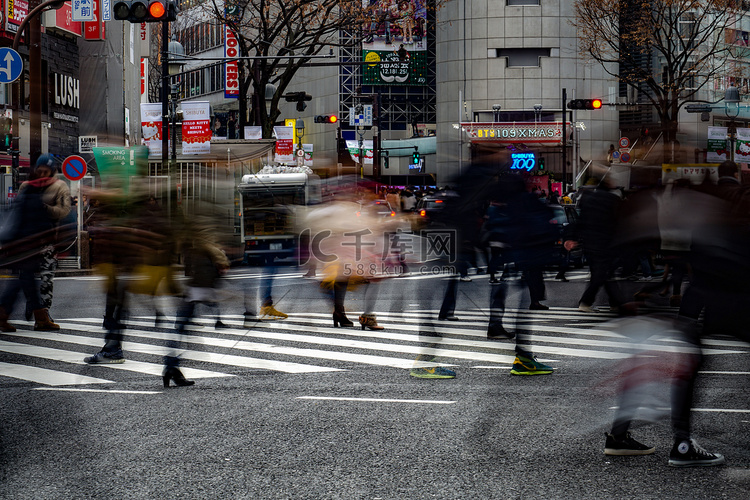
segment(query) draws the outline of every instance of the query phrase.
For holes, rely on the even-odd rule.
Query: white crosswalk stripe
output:
[[[205,326],[180,337],[172,329],[154,328],[154,317],[136,317],[129,320],[123,345],[127,362],[93,367],[83,363],[83,357],[92,354],[102,346],[103,331],[100,318],[60,319],[61,332],[36,332],[31,330],[31,323],[17,322],[20,331],[3,335],[0,345],[0,354],[16,355],[13,363],[0,362],[0,377],[9,377],[49,386],[111,384],[113,380],[91,376],[128,372],[151,376],[162,376],[161,356],[172,353],[165,343],[182,338],[184,348],[180,352],[187,365],[200,363],[201,368],[186,366],[182,372],[190,379],[228,377],[241,374],[243,370],[267,370],[293,374],[333,373],[365,366],[380,366],[407,370],[419,366],[459,366],[479,368],[509,368],[515,358],[513,341],[487,341],[488,310],[456,311],[460,322],[436,321],[436,311],[419,309],[406,312],[378,313],[378,321],[386,330],[372,331],[356,328],[334,328],[329,315],[320,313],[292,314],[287,320],[251,322],[246,329],[242,315],[232,315],[221,318],[230,328],[213,330],[214,319],[195,318],[194,323]],[[577,358],[619,360],[645,350],[659,352],[690,352],[689,346],[679,342],[656,339],[636,343],[618,334],[610,323],[615,315],[583,313],[574,308],[557,307],[547,311],[507,309],[504,319],[507,329],[522,328],[528,332],[530,348],[545,363]],[[720,355],[750,352],[746,344],[732,340],[709,339],[705,342],[704,355]],[[18,363],[19,357],[40,359],[50,364],[52,369]],[[357,312],[349,312],[351,317],[356,318]]]

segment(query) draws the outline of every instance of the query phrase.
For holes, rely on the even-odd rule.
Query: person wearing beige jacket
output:
[[[56,170],[53,157],[49,155],[41,155],[38,159],[29,180],[20,186],[14,209],[10,216],[12,220],[2,239],[4,245],[15,243],[18,247],[16,252],[26,257],[15,261],[11,267],[19,272],[18,278],[9,283],[0,300],[0,331],[14,332],[16,328],[7,321],[12,310],[19,291],[23,291],[35,320],[34,329],[40,331],[59,330],[59,326],[50,319],[48,312],[52,296],[52,280],[56,266],[54,230],[58,222],[68,214],[71,206],[69,189],[65,183],[55,177]],[[42,286],[43,298],[37,289],[34,274],[39,271],[43,278]]]

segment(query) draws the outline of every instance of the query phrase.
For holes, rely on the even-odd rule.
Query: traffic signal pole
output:
[[[66,0],[48,0],[33,7],[21,23],[14,37],[12,48],[17,52],[21,37],[25,30],[29,44],[29,72],[30,84],[29,107],[30,115],[29,119],[30,127],[30,161],[36,161],[31,156],[37,152],[41,153],[41,110],[42,106],[41,75],[41,20],[39,16],[44,10],[60,8]],[[12,169],[14,188],[18,178],[18,163],[20,151],[19,113],[22,108],[21,102],[23,78],[19,78],[13,85],[12,108],[12,141],[11,145]]]
[[[161,154],[162,172],[166,166],[168,178],[168,209],[167,213],[172,217],[172,210],[176,209],[177,204],[174,174],[174,166],[169,158],[169,124],[170,120],[169,111],[169,95],[171,86],[170,84],[168,48],[169,40],[169,31],[170,22],[166,21],[161,21],[162,29],[162,38],[161,55],[162,63],[161,67],[162,75],[161,93],[162,105],[162,149]],[[171,139],[175,141],[176,137]]]
[[[562,88],[562,93],[562,162],[562,191],[561,195],[565,196],[566,190],[567,162],[567,143],[566,130],[567,108],[566,110],[567,95],[566,88]]]
[[[168,165],[169,151],[168,133],[169,121],[169,96],[168,92],[169,82],[168,50],[169,28],[169,22],[162,20],[161,53],[161,65],[162,79],[161,90],[162,112],[162,128],[161,132],[162,136],[162,169]]]

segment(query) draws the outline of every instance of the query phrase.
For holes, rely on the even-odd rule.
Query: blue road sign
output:
[[[4,48],[0,48],[0,83],[9,83],[13,82],[19,78],[23,70],[23,62],[21,57],[18,52],[10,48],[2,47]]]

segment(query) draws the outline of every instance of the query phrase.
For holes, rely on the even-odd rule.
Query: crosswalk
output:
[[[419,272],[419,267],[417,265],[414,270],[398,276],[388,275],[384,277],[408,281],[415,280],[432,279],[436,280],[445,279],[445,275],[441,274],[425,273]],[[265,276],[262,271],[233,270],[223,277],[227,280],[254,280],[262,278]],[[275,280],[298,280],[305,277],[306,270],[298,271],[293,271],[277,272],[272,275]],[[54,279],[60,281],[102,281],[106,279],[104,276],[95,275],[59,276]],[[588,279],[590,275],[588,269],[572,269],[566,272],[566,278],[570,281],[584,281]],[[482,274],[473,274],[469,275],[471,280],[480,282],[489,280],[490,275],[486,273]],[[557,270],[549,270],[544,272],[544,277],[545,281],[556,281]],[[508,279],[513,280],[521,279],[517,276]],[[183,279],[183,276],[176,279]],[[128,276],[122,279],[128,279]]]
[[[184,340],[180,356],[185,360],[183,372],[188,379],[206,379],[242,376],[264,371],[311,376],[376,367],[406,371],[416,366],[449,366],[473,369],[510,368],[515,357],[513,343],[486,340],[488,310],[458,310],[459,322],[437,321],[433,310],[411,310],[407,312],[378,313],[378,321],[386,330],[372,331],[355,328],[333,328],[330,315],[321,313],[292,314],[287,320],[254,322],[245,327],[242,315],[222,317],[228,328],[214,329],[214,320],[197,318],[190,334],[179,337],[173,329],[155,327],[153,316],[134,317],[129,320],[124,347],[126,363],[89,366],[82,359],[101,348],[103,335],[100,318],[71,318],[58,320],[60,332],[35,332],[31,323],[17,322],[18,332],[0,335],[0,385],[9,380],[19,380],[45,387],[108,385],[162,376],[162,356],[172,353],[166,346],[169,341]],[[541,361],[559,367],[576,360],[620,360],[642,351],[671,352],[689,352],[689,347],[668,337],[653,336],[635,341],[621,335],[612,313],[587,314],[572,308],[557,307],[548,311],[508,310],[505,316],[506,327],[528,330],[531,348]],[[750,354],[750,346],[731,340],[709,339],[704,350],[705,355]]]

